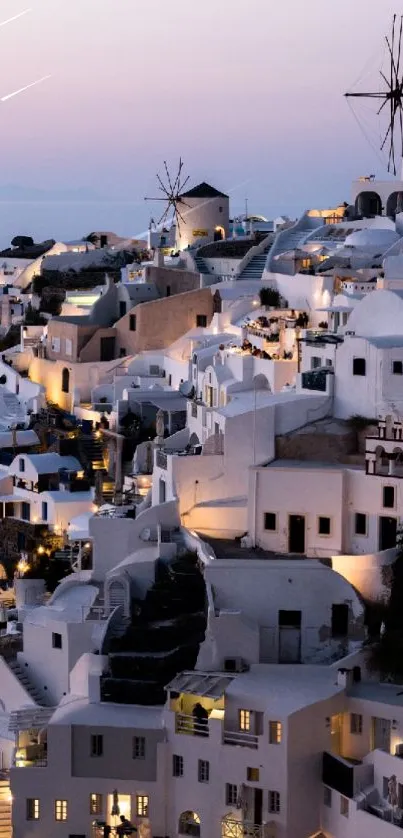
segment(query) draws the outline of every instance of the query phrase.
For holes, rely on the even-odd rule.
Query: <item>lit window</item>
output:
[[[331,807],[332,803],[332,791],[329,787],[325,786],[324,788],[324,792],[323,801],[325,806],[330,807]]]
[[[269,791],[269,796],[268,809],[271,814],[278,814],[280,811],[280,793],[277,791]]]
[[[133,739],[133,759],[145,759],[145,737],[139,736],[134,736]]]
[[[209,783],[209,761],[198,759],[198,781],[202,783]]]
[[[330,517],[326,517],[320,516],[318,519],[318,534],[324,536],[329,536],[331,533],[331,521]]]
[[[350,713],[350,730],[351,734],[362,734],[362,730],[363,718],[361,714]]]
[[[282,726],[281,722],[277,721],[269,721],[269,744],[280,744],[282,739]]]
[[[62,635],[59,633],[53,632],[52,635],[52,647],[54,648],[61,649],[62,647]]]
[[[138,817],[142,817],[146,818],[148,817],[149,803],[149,797],[146,795],[136,795],[136,813]]]
[[[259,782],[259,778],[260,774],[259,769],[254,767],[247,767],[247,780],[250,782]]]
[[[90,753],[91,757],[99,757],[103,755],[103,735],[91,735],[90,740]]]
[[[184,768],[184,761],[182,756],[177,755],[173,755],[173,776],[176,777],[181,777],[183,776]]]
[[[40,816],[40,803],[39,799],[30,799],[32,798],[26,800],[26,820],[39,820]]]
[[[250,731],[251,723],[251,715],[249,710],[243,710],[243,709],[239,711],[239,729],[243,731]]]
[[[340,812],[342,816],[347,817],[349,816],[349,801],[347,797],[341,796],[340,799]]]
[[[90,796],[90,815],[101,815],[103,812],[103,794],[93,793]]]
[[[55,801],[55,821],[67,821],[67,800],[61,800],[59,799]]]
[[[232,806],[237,805],[238,797],[238,788],[236,784],[227,783],[225,788],[226,802],[226,806]]]

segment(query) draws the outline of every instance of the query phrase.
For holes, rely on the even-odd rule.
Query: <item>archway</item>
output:
[[[185,811],[180,815],[178,825],[178,830],[179,834],[184,835],[192,836],[192,838],[199,838],[200,834],[200,818],[198,814],[192,811]]]
[[[253,379],[253,389],[258,390],[266,390],[271,391],[270,385],[266,376],[262,374],[257,374]]]
[[[382,202],[379,194],[373,191],[363,191],[357,195],[355,202],[355,209],[357,214],[365,218],[378,216],[382,214]]]
[[[225,239],[225,231],[223,227],[221,226],[216,226],[214,232],[214,241],[221,241]]]
[[[403,192],[397,191],[390,194],[387,200],[386,211],[386,215],[394,219],[397,213],[403,212]]]
[[[63,368],[62,375],[62,392],[65,393],[69,393],[70,375],[68,368]]]

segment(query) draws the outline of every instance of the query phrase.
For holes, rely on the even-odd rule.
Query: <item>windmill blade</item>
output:
[[[169,199],[170,193],[166,186],[159,175],[158,173],[157,175],[157,179],[159,184],[159,188]]]
[[[387,86],[389,92],[391,89],[390,84],[389,80],[388,80],[383,72],[384,71],[380,71],[380,74],[381,76],[384,80]]]
[[[386,35],[385,40],[390,54],[391,64],[391,76],[390,87],[392,91],[394,87],[393,74],[394,71],[396,77],[397,77],[397,73],[395,64],[394,57],[390,44],[388,37]]]
[[[400,134],[401,157],[403,161],[403,117],[402,108],[400,108],[399,111]]]
[[[389,101],[386,95],[383,103],[377,112],[377,115],[379,115],[385,106],[388,102]]]
[[[401,55],[402,36],[403,34],[403,16],[401,16],[400,19],[400,28],[399,35],[398,48],[397,69],[397,81],[399,82],[400,65]]]
[[[158,222],[158,226],[163,224],[168,218],[170,209],[170,205],[168,205],[165,210]]]
[[[180,187],[180,192],[182,193],[184,189],[190,178],[190,176],[187,176],[183,182]]]
[[[168,183],[169,185],[169,189],[171,194],[173,194],[173,188],[171,180],[170,175],[167,164],[167,163],[164,159],[164,165]]]
[[[177,174],[175,178],[174,185],[172,190],[173,194],[177,195],[180,190],[180,185],[181,173],[183,165],[181,158],[180,157],[179,162]]]

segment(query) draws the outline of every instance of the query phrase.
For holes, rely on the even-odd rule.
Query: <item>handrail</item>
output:
[[[204,721],[199,721],[195,716],[187,714],[177,713],[175,715],[175,732],[178,734],[189,734],[197,736],[202,736],[206,737],[209,736],[209,729],[208,718]]]
[[[223,730],[223,743],[231,745],[245,746],[254,748],[258,748],[259,737],[255,734],[250,733],[245,731],[235,731]]]

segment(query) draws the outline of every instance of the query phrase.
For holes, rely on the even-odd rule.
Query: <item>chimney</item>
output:
[[[337,685],[343,687],[347,688],[353,684],[354,680],[354,670],[349,669],[345,668],[339,668],[337,672]]]

